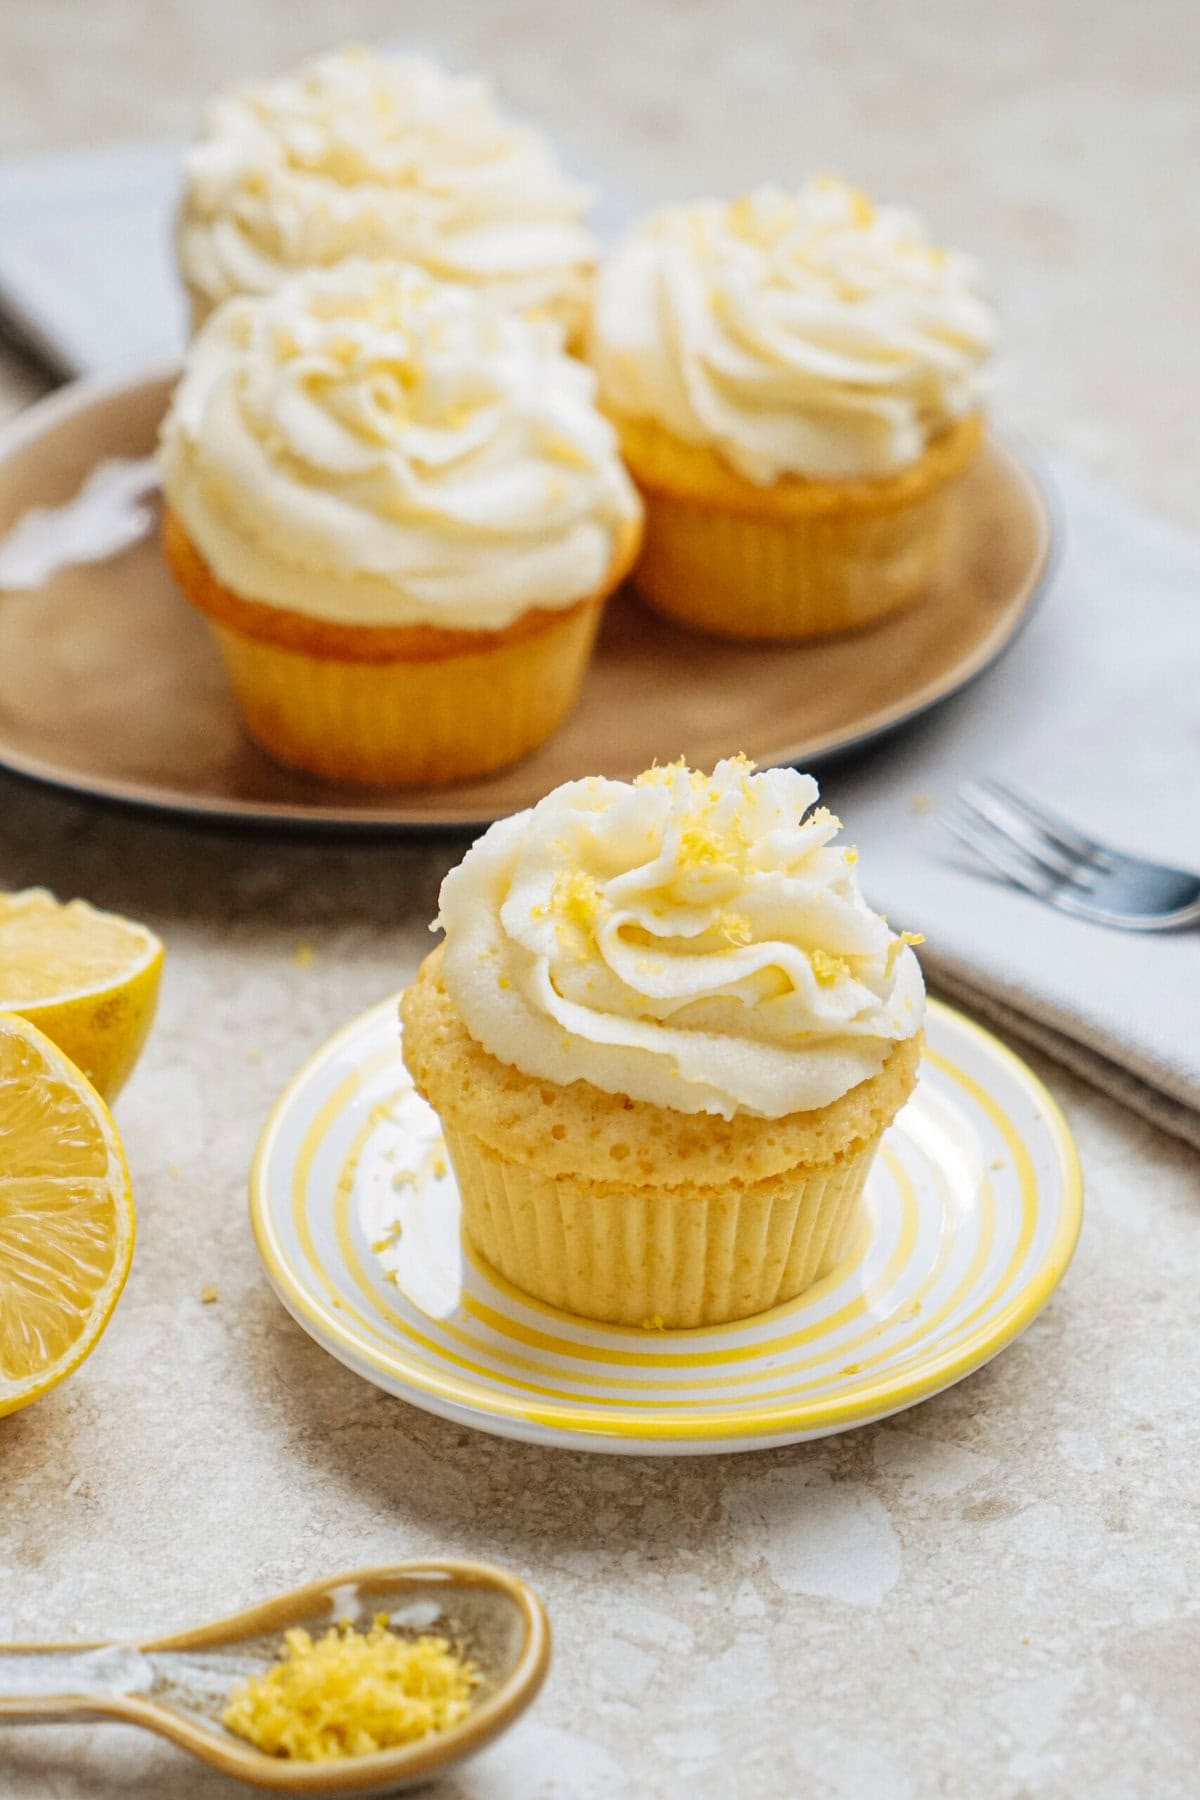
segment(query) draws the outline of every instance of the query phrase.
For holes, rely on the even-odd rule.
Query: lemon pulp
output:
[[[0,1012],[18,1013],[35,1024],[79,1066],[106,1099],[114,1098],[133,1067],[148,1033],[156,1009],[163,957],[162,944],[146,927],[78,900],[63,904],[42,888],[0,895]]]
[[[37,1029],[21,1017],[0,1015],[0,1415],[17,1409],[57,1385],[93,1349],[109,1319],[127,1275],[133,1250],[134,1212],[128,1173],[118,1134],[103,1101],[73,1064]]]

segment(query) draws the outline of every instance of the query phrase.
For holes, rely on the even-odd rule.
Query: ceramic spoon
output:
[[[549,1625],[537,1595],[521,1579],[496,1567],[469,1562],[439,1561],[374,1566],[311,1583],[227,1618],[167,1638],[134,1642],[0,1645],[0,1724],[106,1719],[144,1727],[169,1739],[219,1771],[265,1790],[314,1796],[387,1793],[424,1780],[477,1750],[511,1725],[536,1695],[546,1675],[550,1651]],[[461,1642],[484,1677],[463,1723],[412,1744],[362,1757],[317,1763],[275,1758],[226,1731],[218,1717],[234,1687],[275,1661],[282,1633],[295,1625],[319,1632],[346,1618],[362,1629],[382,1611],[399,1628],[417,1632],[433,1629]]]

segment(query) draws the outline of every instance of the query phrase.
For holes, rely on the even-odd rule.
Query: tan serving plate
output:
[[[992,439],[958,488],[944,577],[918,605],[861,634],[797,647],[734,645],[675,629],[623,594],[612,601],[580,705],[554,738],[526,762],[486,780],[440,789],[357,790],[329,786],[277,768],[243,733],[206,627],[176,593],[153,536],[107,562],[65,569],[38,591],[0,594],[0,768],[100,798],[176,814],[281,826],[402,831],[478,825],[532,803],[563,780],[598,772],[627,777],[653,762],[684,756],[697,767],[741,749],[761,764],[813,764],[869,742],[957,692],[1002,653],[1044,586],[1053,544],[1049,509],[1037,480],[1014,450]],[[96,463],[107,457],[145,457],[152,449],[173,377],[160,371],[115,382],[73,384],[23,414],[0,441],[0,537],[29,507],[59,505],[73,495]]]

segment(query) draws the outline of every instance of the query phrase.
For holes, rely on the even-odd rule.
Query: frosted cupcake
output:
[[[933,246],[912,214],[873,203],[843,181],[823,175],[794,193],[766,187],[731,203],[708,201],[660,212],[624,241],[600,272],[590,346],[604,407],[619,425],[626,460],[648,504],[647,533],[635,581],[650,603],[677,620],[723,635],[752,639],[800,638],[863,626],[908,603],[931,582],[942,551],[950,487],[980,446],[984,368],[993,345],[994,322],[973,260]]]
[[[652,769],[631,784],[598,778],[566,783],[529,810],[492,826],[444,881],[439,922],[446,934],[402,1000],[404,1057],[417,1087],[439,1113],[462,1194],[464,1230],[484,1258],[514,1284],[548,1304],[607,1322],[691,1327],[738,1319],[793,1297],[832,1269],[846,1249],[877,1142],[917,1081],[924,994],[911,939],[895,935],[859,896],[853,850],[835,844],[840,823],[821,807],[813,778],[785,768],[758,774],[739,756],[702,775],[682,765]]]
[[[485,289],[503,304],[553,315],[573,337],[582,324],[596,248],[583,220],[592,196],[562,173],[546,140],[537,131],[504,118],[480,79],[457,76],[423,57],[387,57],[354,47],[311,60],[280,80],[233,90],[210,104],[199,140],[188,153],[177,230],[178,257],[197,325],[216,304],[233,295],[270,293],[295,272],[356,256],[412,261],[437,277]]]
[[[418,270],[359,261],[297,278],[266,298],[233,300],[220,307],[194,340],[162,433],[165,552],[185,595],[209,619],[250,732],[280,761],[328,778],[367,783],[441,782],[483,774],[525,755],[554,730],[578,692],[604,600],[631,564],[640,535],[640,503],[619,459],[614,429],[596,412],[591,372],[563,352],[557,327],[508,313],[469,289],[439,284]]]

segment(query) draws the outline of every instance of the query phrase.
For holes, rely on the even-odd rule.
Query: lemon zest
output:
[[[321,1763],[365,1755],[415,1741],[458,1725],[468,1714],[471,1693],[481,1679],[474,1665],[444,1637],[426,1633],[412,1640],[390,1631],[383,1614],[363,1633],[343,1623],[316,1639],[299,1626],[286,1632],[279,1661],[262,1674],[253,1676],[233,1691],[220,1717],[225,1727],[272,1756]]]
[[[730,944],[736,947],[744,947],[753,941],[753,931],[750,921],[745,915],[729,912],[721,915],[718,922],[722,934]]]
[[[820,985],[826,986],[833,985],[838,979],[849,976],[851,972],[849,963],[843,957],[832,955],[819,948],[810,952],[810,961],[814,976]]]

